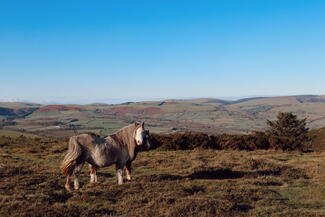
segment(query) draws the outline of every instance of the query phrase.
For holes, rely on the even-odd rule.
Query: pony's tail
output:
[[[77,160],[82,154],[82,148],[80,144],[78,142],[76,137],[74,136],[70,138],[69,143],[68,153],[65,156],[60,167],[61,171],[65,176],[70,175],[72,175],[74,170],[77,165]]]

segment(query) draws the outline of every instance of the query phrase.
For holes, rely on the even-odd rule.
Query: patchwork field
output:
[[[82,132],[91,131],[101,135],[106,135],[114,132],[121,127],[135,121],[140,121],[145,120],[149,129],[154,133],[190,130],[211,133],[246,133],[255,130],[264,130],[266,126],[266,119],[274,119],[279,112],[292,112],[300,118],[307,118],[308,127],[313,128],[317,128],[325,126],[325,95],[316,96],[312,95],[298,96],[242,99],[235,101],[228,101],[216,99],[169,100],[131,103],[132,102],[115,105],[98,104],[82,105],[46,105],[19,103],[0,103],[0,127],[6,130],[12,130],[47,135],[59,136],[63,137]]]
[[[99,184],[89,184],[88,168],[84,168],[81,177],[81,191],[72,193],[65,192],[64,186],[64,178],[59,171],[59,165],[67,148],[66,140],[49,138],[9,137],[0,137],[0,216],[150,216],[296,216],[325,216],[325,152],[313,152],[307,153],[257,150],[257,151],[214,150],[200,149],[184,151],[161,151],[153,150],[140,153],[133,165],[134,172],[132,181],[119,186],[116,180],[114,166],[99,170]]]

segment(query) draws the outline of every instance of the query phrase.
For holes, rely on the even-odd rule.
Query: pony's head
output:
[[[135,141],[138,146],[143,146],[143,145],[148,149],[150,148],[149,135],[149,130],[145,130],[144,126],[144,122],[140,122],[142,123],[135,123],[136,127],[137,127],[135,131]]]

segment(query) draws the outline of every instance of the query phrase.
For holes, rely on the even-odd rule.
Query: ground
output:
[[[89,184],[88,167],[84,168],[81,177],[81,188],[79,192],[68,193],[64,188],[64,177],[59,170],[59,166],[67,148],[67,141],[54,139],[19,137],[15,139],[0,137],[0,216],[150,216],[325,216],[325,152],[313,152],[307,153],[275,151],[271,150],[258,151],[212,150],[202,149],[186,151],[149,151],[140,153],[133,165],[132,181],[118,186],[113,166],[99,170],[99,184]]]

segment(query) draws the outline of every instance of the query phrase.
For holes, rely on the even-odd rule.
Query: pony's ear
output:
[[[141,124],[138,122],[133,123],[137,126],[139,126]]]
[[[142,121],[141,124],[142,127],[144,127],[144,121]]]

